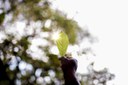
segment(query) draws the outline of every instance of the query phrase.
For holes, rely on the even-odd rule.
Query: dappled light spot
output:
[[[32,65],[27,63],[26,67],[26,71],[31,72],[33,71],[33,66]]]
[[[48,38],[49,36],[49,32],[41,32],[40,35],[40,37],[44,38]]]
[[[17,77],[20,78],[21,78],[21,74],[19,73],[17,73]]]
[[[24,70],[21,70],[21,72],[22,76],[26,76],[27,74],[28,73]]]
[[[35,76],[37,77],[41,77],[40,76],[42,72],[42,69],[37,69],[35,72]]]
[[[42,77],[38,77],[36,80],[37,83],[39,84],[43,84],[44,83],[45,85],[44,80]]]
[[[18,52],[19,50],[18,46],[17,48],[16,46],[14,49],[14,52]]]
[[[48,28],[49,28],[51,24],[51,20],[47,20],[45,23],[45,27]]]
[[[50,77],[55,77],[55,72],[53,70],[49,70],[48,73]]]
[[[99,82],[96,78],[93,82],[94,85],[97,85]]]
[[[27,63],[23,61],[22,60],[19,64],[19,69],[21,70],[25,70]]]
[[[51,53],[54,54],[58,55],[59,53],[59,52],[56,46],[52,46],[50,50]]]
[[[13,56],[12,55],[11,61],[8,63],[10,64],[9,69],[11,70],[15,70],[17,65],[17,60],[21,60],[20,59]],[[10,56],[9,57],[10,59]]]
[[[44,77],[44,81],[49,84],[51,81],[50,77],[49,76],[45,76],[47,77]]]
[[[31,76],[29,80],[31,82],[35,81],[36,77],[35,79],[35,76]]]
[[[17,42],[16,38],[15,40],[14,38],[12,41],[13,44],[16,44]]]
[[[33,72],[33,68],[32,65],[27,63],[23,61],[22,60],[19,64],[19,70],[20,70],[22,75],[24,76],[28,74],[31,74]]]
[[[15,83],[17,84],[15,85],[21,85],[21,80],[17,79],[16,79]]]

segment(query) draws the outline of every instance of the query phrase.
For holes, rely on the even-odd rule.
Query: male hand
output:
[[[76,72],[77,68],[77,60],[73,58],[69,57],[62,57],[59,59],[61,62],[61,67],[63,71],[64,72],[68,72],[66,71],[70,72],[68,71],[72,72],[70,71],[75,72]]]
[[[75,73],[77,69],[77,60],[73,58],[69,57],[62,57],[59,59],[61,62],[61,66],[63,73],[65,81],[65,85],[80,85],[80,84],[76,77]]]

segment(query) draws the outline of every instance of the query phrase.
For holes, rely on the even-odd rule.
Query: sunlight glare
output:
[[[58,40],[59,38],[59,32],[54,32],[52,38],[54,41]]]

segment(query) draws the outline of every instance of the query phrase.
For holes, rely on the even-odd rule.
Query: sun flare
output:
[[[59,37],[59,32],[54,32],[52,36],[52,39],[56,41],[57,40],[58,40],[60,36]]]

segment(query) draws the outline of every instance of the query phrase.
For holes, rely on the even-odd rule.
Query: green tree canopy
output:
[[[75,44],[75,43],[79,44],[83,37],[88,37],[89,39],[91,35],[87,32],[83,32],[81,28],[78,26],[77,22],[72,19],[67,18],[66,14],[65,14],[59,10],[52,9],[51,7],[51,3],[47,0],[1,0],[0,3],[0,85],[43,85],[62,85],[64,81],[63,82],[62,72],[60,68],[60,63],[58,59],[58,56],[54,54],[51,52],[51,48],[55,45],[52,39],[51,38],[54,32],[58,30],[62,30],[68,35],[70,44]],[[79,37],[76,36],[79,35]]]

